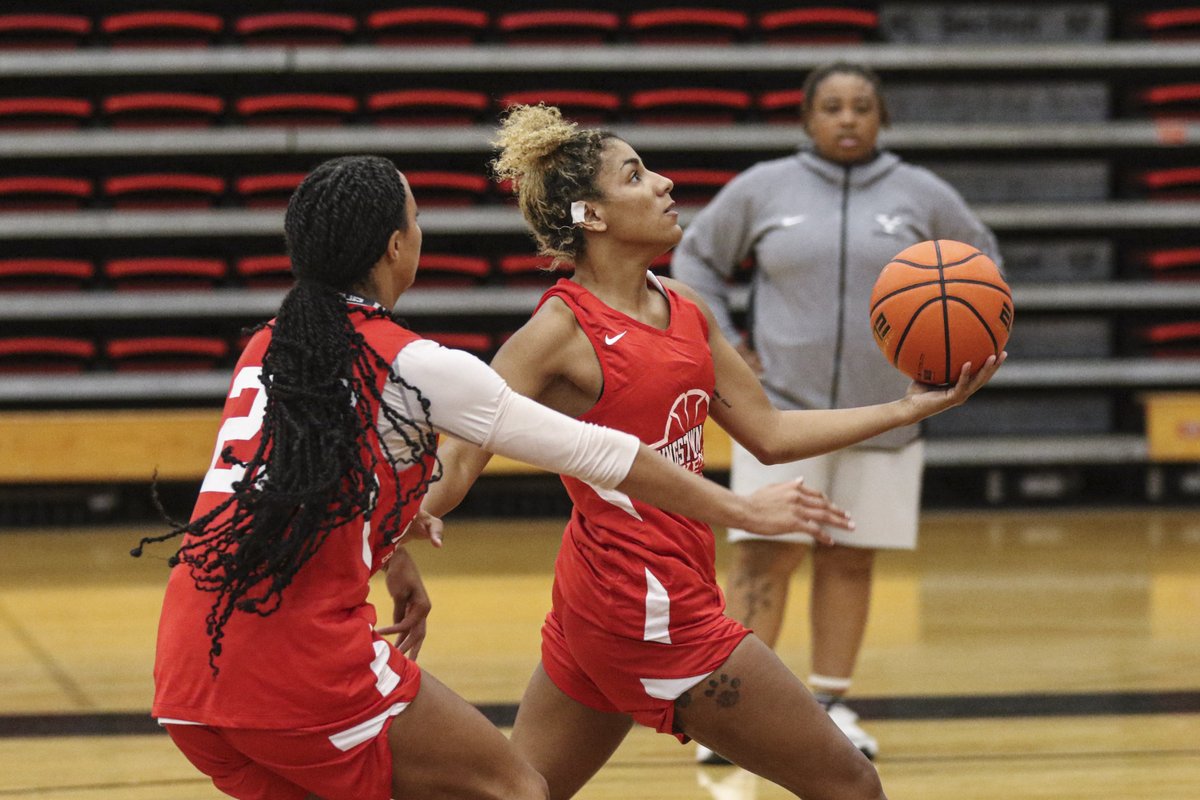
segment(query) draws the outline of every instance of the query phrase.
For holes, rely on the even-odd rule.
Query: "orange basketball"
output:
[[[945,385],[956,382],[964,363],[971,362],[973,370],[978,369],[990,355],[999,355],[1008,340],[1014,313],[1010,289],[992,260],[973,246],[951,240],[933,240],[916,243],[897,254],[882,270],[871,294],[870,317],[875,339],[887,359],[902,372],[922,384]]]

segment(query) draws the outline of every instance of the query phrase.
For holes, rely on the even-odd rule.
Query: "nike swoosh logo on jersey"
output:
[[[793,216],[785,216],[780,219],[780,225],[783,227],[791,227],[805,221],[807,215],[797,215]]]
[[[621,333],[611,337],[607,335],[604,338],[606,345],[610,345],[610,346],[614,344],[626,335],[627,331],[622,331]]]

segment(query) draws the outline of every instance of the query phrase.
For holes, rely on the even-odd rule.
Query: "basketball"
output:
[[[941,386],[955,383],[966,361],[977,371],[990,355],[999,355],[1008,340],[1014,315],[1011,292],[992,259],[973,246],[952,240],[931,240],[915,244],[896,254],[880,273],[870,298],[870,319],[876,343],[892,365],[917,382]]]

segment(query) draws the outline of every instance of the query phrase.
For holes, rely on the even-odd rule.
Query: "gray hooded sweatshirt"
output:
[[[673,256],[672,275],[694,288],[709,304],[724,334],[735,343],[741,336],[730,315],[728,279],[749,254],[755,256],[748,321],[750,340],[763,364],[762,382],[771,401],[779,408],[826,409],[888,402],[903,396],[910,381],[889,363],[874,342],[869,319],[869,297],[880,270],[899,251],[920,241],[941,238],[971,243],[1000,263],[996,240],[951,186],[926,169],[909,164],[890,152],[882,152],[868,163],[848,167],[828,161],[806,150],[795,155],[757,164],[734,178],[690,224]],[[896,448],[913,440],[920,433],[915,425],[886,432],[864,443],[867,447]]]

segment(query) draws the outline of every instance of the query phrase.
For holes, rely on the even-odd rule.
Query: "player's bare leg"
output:
[[[549,678],[539,662],[522,699],[512,734],[512,741],[517,750],[547,781],[550,800],[566,800],[575,794],[609,759],[632,728],[633,721],[628,715],[597,711],[582,704],[562,692]]]
[[[721,668],[676,700],[676,720],[681,730],[746,769],[776,783],[806,800],[882,800],[885,796],[872,763],[850,743],[800,681],[761,640],[752,635],[745,638]]]
[[[851,678],[868,620],[875,550],[869,549],[833,546],[814,548],[811,600],[812,652],[812,671],[820,675],[847,679]]]
[[[770,647],[775,647],[782,625],[792,574],[802,562],[809,547],[802,543],[754,540],[736,542],[732,546],[733,556],[726,589],[726,614],[755,631],[756,635]]]
[[[547,800],[546,782],[518,753],[506,737],[474,707],[452,692],[427,672],[423,672],[419,693],[407,709],[393,719],[389,732],[389,740],[393,756],[393,797],[419,797],[426,800],[455,799],[485,800]]]

